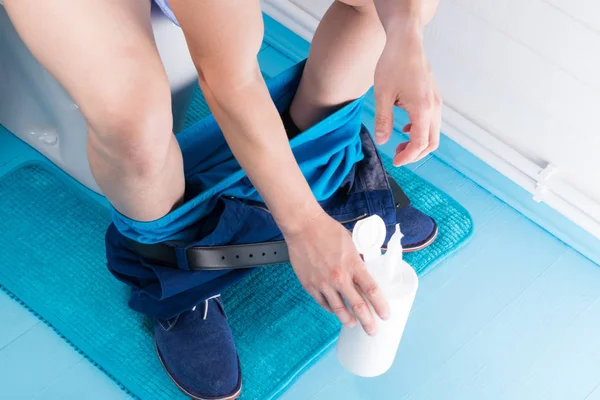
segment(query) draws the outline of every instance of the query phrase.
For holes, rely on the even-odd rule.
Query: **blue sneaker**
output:
[[[401,231],[403,235],[401,242],[402,242],[403,252],[407,253],[417,251],[426,248],[434,242],[438,233],[438,227],[434,219],[413,207],[409,205],[396,210],[396,220],[400,225]]]
[[[202,400],[234,400],[241,394],[242,379],[239,361],[224,309],[219,296],[214,296],[195,307],[190,311],[185,312],[167,321],[159,320],[154,320],[155,344],[159,359],[170,378],[185,394],[193,399]]]
[[[400,224],[400,228],[403,235],[402,241],[403,252],[414,252],[425,248],[434,242],[438,233],[438,227],[434,219],[410,205],[411,201],[396,181],[388,174],[387,176],[395,203],[396,213],[396,223]],[[395,226],[388,226],[387,240],[389,240],[395,230]],[[382,250],[386,251],[387,246],[387,241]]]

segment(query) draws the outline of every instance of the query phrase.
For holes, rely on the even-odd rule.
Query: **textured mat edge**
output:
[[[94,351],[76,343],[71,337],[79,337],[79,335],[73,331],[67,326],[61,329],[56,328],[53,324],[36,311],[37,305],[30,305],[2,284],[0,284],[0,290],[13,300],[19,304],[55,333],[76,352],[83,357],[104,374],[113,382],[125,393],[134,399],[139,399],[131,388],[135,387],[137,384],[129,384],[124,382],[113,375],[96,361],[94,355]],[[87,189],[81,185],[56,166],[48,161],[44,160],[28,160],[12,166],[0,176],[0,182],[22,169],[33,166],[38,167],[54,175],[66,191],[85,200],[94,202],[101,208],[101,204],[96,202],[93,197],[86,193]]]
[[[79,336],[67,327],[58,329],[35,310],[35,305],[30,306],[1,284],[0,289],[11,298],[16,301],[62,338],[72,348],[90,362],[101,371],[128,395],[134,398],[139,398],[134,394],[137,384],[125,382],[115,377],[94,360],[94,351],[83,346],[76,344],[74,340],[68,338]],[[95,201],[92,197],[88,195],[79,187],[74,187],[74,181],[58,168],[47,162],[35,160],[31,160],[16,165],[1,176],[0,180],[3,180],[19,170],[31,166],[37,166],[56,176],[65,190],[88,201]],[[282,381],[265,399],[275,399],[279,397],[311,367],[328,353],[336,343],[338,335],[334,334],[328,339],[328,343],[317,353],[313,357],[302,364],[293,372],[284,377]],[[418,276],[423,276],[438,265],[446,258],[452,255],[466,244],[472,236],[474,230],[472,220],[467,210],[449,195],[431,183],[427,182],[447,197],[455,208],[466,216],[471,222],[468,233],[449,250],[442,253],[432,260],[427,267]],[[389,157],[382,155],[384,163],[387,167]]]
[[[60,330],[42,316],[26,303],[4,286],[0,284],[0,290],[13,300],[19,304],[36,317],[39,321],[43,323],[48,327],[70,346],[75,351],[82,356],[110,379],[125,393],[135,399],[139,398],[118,379],[105,369],[97,362],[85,351],[67,337],[70,334],[62,332],[69,329]]]

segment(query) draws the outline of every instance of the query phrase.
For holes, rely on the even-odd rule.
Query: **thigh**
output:
[[[439,0],[424,0],[421,5],[421,13],[422,23],[426,25],[431,21],[437,10],[439,4]],[[335,0],[344,4],[355,7],[374,6],[374,0]]]
[[[128,103],[147,101],[158,96],[147,96],[143,91],[153,90],[160,93],[159,98],[170,111],[170,93],[168,81],[154,42],[150,14],[150,0],[5,0],[4,3],[10,18],[22,38],[39,62],[56,78],[72,97],[94,130],[101,131],[105,128],[107,116],[124,114],[118,110]],[[134,99],[130,97],[135,92],[139,98]]]

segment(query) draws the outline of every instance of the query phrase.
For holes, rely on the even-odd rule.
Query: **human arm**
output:
[[[305,289],[323,306],[334,312],[342,323],[353,325],[357,316],[367,332],[374,332],[374,319],[357,285],[381,317],[387,317],[387,305],[353,245],[350,235],[341,225],[326,214],[315,199],[294,158],[279,115],[268,92],[257,62],[257,56],[262,40],[262,17],[259,1],[222,1],[218,2],[171,0],[171,5],[183,29],[194,61],[199,73],[199,82],[208,104],[222,130],[233,153],[264,200],[286,239],[293,267]],[[353,310],[353,315],[344,303],[344,298]]]
[[[393,106],[399,106],[407,111],[410,121],[402,130],[410,135],[410,140],[398,146],[394,160],[394,165],[399,166],[419,160],[438,147],[440,132],[442,99],[432,74],[423,46],[423,29],[436,12],[438,0],[374,0],[376,8],[387,37],[386,45],[377,65],[375,76],[376,120],[375,124],[376,140],[380,145],[390,139],[393,128]]]

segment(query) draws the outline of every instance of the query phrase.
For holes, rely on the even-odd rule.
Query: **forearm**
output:
[[[306,222],[322,211],[294,158],[281,119],[269,94],[258,65],[257,57],[263,38],[262,14],[259,0],[190,1],[186,0],[170,0],[171,5],[182,27],[194,62],[198,70],[200,85],[209,106],[221,128],[234,155],[266,203],[279,226],[285,234],[301,230]]]
[[[200,80],[202,89],[208,103],[215,116],[234,155],[264,200],[279,226],[285,234],[297,232],[309,221],[322,212],[292,153],[281,119],[257,67],[256,74],[237,80],[233,79],[208,81],[204,79]]]

